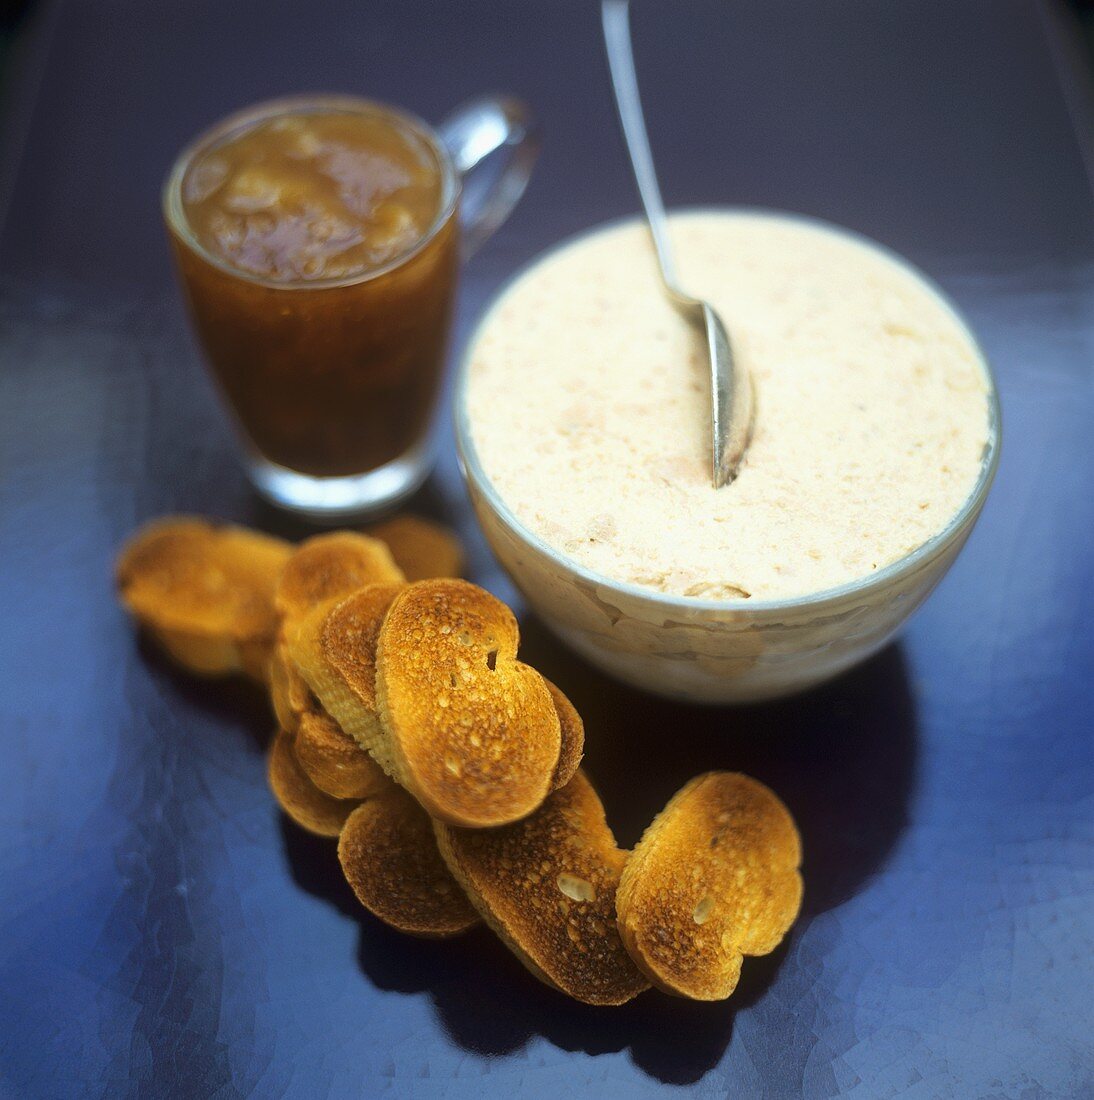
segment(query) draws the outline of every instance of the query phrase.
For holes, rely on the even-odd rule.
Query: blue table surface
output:
[[[0,194],[0,1088],[2,1096],[562,1096],[572,1091],[631,1097],[690,1090],[699,1096],[1062,1097],[1093,1096],[1094,776],[1092,537],[1094,530],[1094,222],[1080,134],[1091,116],[1068,28],[1054,5],[1010,0],[639,2],[633,19],[652,135],[669,203],[744,203],[801,211],[851,226],[908,255],[940,281],[971,319],[996,370],[1004,413],[1003,465],[981,521],[956,566],[899,640],[862,668],[802,697],[744,709],[694,709],[641,696],[595,674],[527,615],[475,529],[442,418],[438,469],[413,506],[457,525],[470,546],[472,577],[521,609],[525,656],[566,689],[587,720],[588,766],[625,845],[684,780],[707,767],[743,769],[775,787],[799,819],[805,847],[805,910],[782,949],[746,964],[740,990],[724,1005],[694,1005],[649,993],[621,1010],[582,1008],[539,985],[483,930],[448,944],[404,940],[360,911],[340,879],[331,845],[305,836],[281,820],[265,787],[263,754],[271,719],[256,689],[189,682],[137,640],[111,593],[112,553],[138,521],[168,511],[201,511],[298,534],[249,493],[179,309],[158,216],[158,185],[174,151],[201,126],[249,100],[312,87],[353,91],[404,104],[431,120],[475,92],[507,89],[533,102],[545,124],[546,150],[522,207],[466,270],[455,343],[516,266],[565,235],[637,208],[606,82],[593,3],[355,2],[68,0],[37,9],[7,89]]]

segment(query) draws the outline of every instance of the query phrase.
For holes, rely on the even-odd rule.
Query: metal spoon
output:
[[[740,364],[735,363],[729,336],[718,314],[708,302],[691,297],[679,285],[669,238],[666,214],[657,179],[641,107],[629,28],[629,0],[602,0],[603,29],[612,82],[622,128],[659,264],[661,280],[670,302],[683,317],[698,328],[705,330],[711,369],[712,478],[715,489],[724,486],[735,478],[751,436],[753,405],[752,382]]]

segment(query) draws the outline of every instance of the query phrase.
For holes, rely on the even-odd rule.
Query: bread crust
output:
[[[297,759],[316,786],[337,798],[364,797],[374,784],[377,767],[320,704],[290,655],[289,637],[297,631],[300,623],[319,608],[329,608],[359,588],[376,583],[401,584],[403,577],[384,542],[352,531],[338,531],[311,537],[298,547],[283,568],[275,593],[275,607],[280,618],[280,626],[270,665],[270,695],[280,727],[294,734]],[[322,612],[314,618],[318,625]]]
[[[325,837],[337,837],[346,819],[358,803],[354,800],[335,799],[321,791],[313,784],[297,762],[293,749],[291,735],[278,729],[268,752],[268,778],[270,787],[281,809],[300,827],[313,834]]]
[[[272,649],[268,671],[268,686],[271,704],[280,728],[295,735],[301,715],[307,710],[312,694],[307,684],[289,657],[286,641],[279,635]]]
[[[490,830],[462,829],[434,820],[438,846],[448,866],[486,922],[532,973],[545,983],[587,1004],[618,1005],[630,1000],[650,984],[625,952],[615,925],[615,891],[627,855],[617,847],[596,792],[580,770],[565,787],[552,793],[539,809],[520,822]]]
[[[580,766],[584,752],[584,726],[583,721],[568,697],[551,681],[544,677],[544,681],[552,697],[560,722],[560,753],[551,784],[551,790],[560,789],[568,784]]]
[[[377,638],[387,610],[402,585],[370,585],[342,599],[319,605],[298,621],[287,642],[287,652],[292,665],[322,706],[357,744],[371,755],[389,775],[394,775],[394,766],[388,753],[377,713],[375,682],[375,658]]]
[[[699,1000],[719,1000],[728,997],[737,986],[743,955],[765,955],[777,946],[799,913],[802,895],[800,838],[789,811],[766,786],[740,773],[710,772],[692,779],[671,800],[650,825],[626,863],[617,892],[618,924],[622,940],[632,958],[656,986],[668,993]]]
[[[391,774],[416,797],[433,817],[461,826],[482,828],[510,823],[532,812],[546,798],[559,758],[562,737],[559,717],[546,682],[535,670],[515,660],[520,633],[511,610],[486,591],[464,580],[440,579],[413,583],[398,593],[385,616],[376,647],[376,700],[382,734],[380,752],[374,754]]]
[[[338,854],[343,873],[361,904],[379,919],[402,932],[430,938],[448,937],[464,932],[479,921],[478,914],[441,859],[429,816],[408,793],[385,777],[384,785],[350,814],[339,837]]]
[[[389,788],[392,782],[367,752],[360,747],[354,739],[344,732],[335,720],[317,705],[301,713],[293,742],[296,758],[301,768],[318,789],[334,798],[359,800],[371,797]]]

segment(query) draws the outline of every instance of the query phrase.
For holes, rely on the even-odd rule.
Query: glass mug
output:
[[[233,114],[196,139],[177,159],[164,186],[163,211],[188,310],[211,372],[232,413],[246,449],[248,473],[258,492],[278,505],[322,520],[379,510],[407,496],[425,479],[431,463],[429,432],[442,380],[459,265],[504,221],[522,194],[538,151],[538,138],[525,106],[511,99],[488,97],[465,104],[434,129],[397,108],[350,96],[310,95],[272,100]],[[352,115],[376,133],[411,143],[436,178],[436,207],[428,227],[388,260],[349,274],[288,278],[242,269],[199,238],[185,203],[191,170],[262,124],[325,113],[332,116]],[[465,181],[496,151],[498,170],[483,173],[470,194],[463,195]]]

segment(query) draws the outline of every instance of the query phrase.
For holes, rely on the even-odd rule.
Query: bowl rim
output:
[[[642,220],[641,214],[624,215],[576,232],[544,250],[516,270],[499,287],[468,334],[458,357],[453,394],[453,416],[459,466],[466,482],[478,489],[493,511],[512,532],[564,570],[597,587],[606,588],[635,599],[684,612],[777,612],[828,605],[883,587],[916,571],[919,567],[942,552],[975,521],[993,483],[1001,454],[1002,414],[995,377],[981,345],[964,315],[933,279],[899,253],[864,234],[814,216],[759,206],[706,204],[675,207],[669,215],[726,214],[795,222],[850,240],[894,262],[919,279],[951,315],[971,344],[988,385],[988,434],[977,479],[964,503],[941,529],[914,550],[864,577],[814,592],[771,599],[739,597],[712,600],[662,593],[596,572],[557,550],[529,529],[510,508],[486,474],[474,443],[467,408],[471,352],[496,307],[518,281],[557,253],[589,237]]]

